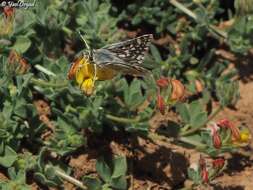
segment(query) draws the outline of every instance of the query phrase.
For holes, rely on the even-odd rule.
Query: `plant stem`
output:
[[[179,137],[181,138],[176,139],[180,141],[194,146],[198,149],[204,149],[207,147],[205,145],[199,142],[193,140],[186,137]]]
[[[219,112],[223,110],[223,106],[219,105],[219,106],[209,117],[206,123],[205,124],[212,120]]]
[[[215,32],[219,35],[226,39],[227,39],[228,36],[227,33],[219,29],[215,26],[213,25],[209,25],[209,28]]]
[[[57,175],[63,179],[71,183],[84,190],[85,190],[89,189],[80,181],[70,176],[59,170],[55,169],[55,171],[56,175]]]
[[[30,81],[32,83],[39,86],[50,87],[66,87],[67,85],[67,83],[65,82],[60,84],[52,83],[39,79],[32,78]]]
[[[154,142],[158,141],[162,141],[167,143],[171,143],[171,141],[165,136],[157,134],[158,133],[149,132],[147,137],[149,138]]]
[[[63,26],[62,29],[67,35],[71,36],[73,32],[71,30],[65,26]]]
[[[217,114],[224,108],[220,105],[209,117],[204,124],[198,127],[192,128],[186,131],[184,131],[180,132],[180,135],[178,136],[186,136],[194,133],[202,128],[217,115]]]
[[[119,123],[129,124],[130,123],[136,123],[140,122],[140,118],[138,116],[135,118],[128,118],[120,117],[108,114],[106,114],[106,118]]]
[[[38,64],[37,63],[34,67],[38,70],[48,75],[49,76],[57,77],[56,76],[56,74],[44,67]]]
[[[192,18],[193,18],[196,22],[198,18],[196,14],[192,11],[186,7],[181,3],[175,0],[170,0],[169,2],[176,7]],[[209,28],[222,37],[226,39],[227,37],[227,33],[219,29],[213,25],[208,25]]]
[[[189,16],[193,18],[195,20],[197,20],[197,15],[193,12],[187,8],[182,4],[175,0],[170,0],[169,2],[176,7],[185,13]]]
[[[192,145],[199,149],[205,149],[206,147],[205,145],[199,142],[193,140],[186,137],[180,137],[176,140],[178,140],[185,143]],[[148,135],[148,136],[151,140],[155,142],[156,141],[158,140],[161,141],[168,143],[173,143],[171,142],[170,142],[168,138],[164,136],[154,133],[150,132]]]

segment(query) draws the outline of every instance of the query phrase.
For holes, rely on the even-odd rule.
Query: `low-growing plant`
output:
[[[112,168],[110,168],[108,164],[105,162],[103,158],[98,159],[96,165],[96,169],[102,181],[98,178],[96,178],[89,176],[84,176],[83,179],[84,183],[87,185],[88,189],[94,190],[98,190],[100,189],[104,190],[117,189],[127,189],[127,182],[126,178],[127,166],[126,158],[124,157],[117,157],[112,160]]]

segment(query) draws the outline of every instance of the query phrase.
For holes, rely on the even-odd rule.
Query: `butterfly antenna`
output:
[[[96,64],[92,64],[94,65],[94,71],[93,84],[94,86],[96,79],[97,81],[97,65]]]
[[[89,51],[90,53],[91,49],[89,45],[85,39],[81,34],[79,30],[78,33],[85,44],[85,45]]]

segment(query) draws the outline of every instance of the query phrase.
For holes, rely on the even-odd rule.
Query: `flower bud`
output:
[[[195,88],[198,93],[204,92],[203,91],[203,86],[200,80],[195,80]]]
[[[17,75],[18,74],[25,74],[30,68],[30,66],[24,58],[22,58],[20,54],[19,54],[15,51],[11,51],[9,54],[8,60],[8,64],[5,66],[7,67],[6,70],[7,70],[9,74]]]
[[[4,13],[4,17],[1,17],[0,20],[0,36],[10,35],[13,31],[14,27],[14,22],[15,18],[14,13],[14,9],[11,7],[7,7],[9,6],[5,7],[4,7],[3,11]]]
[[[212,142],[213,140],[213,145],[216,149],[220,149],[222,145],[221,137],[220,136],[218,132],[219,128],[216,123],[211,123],[213,124],[207,127],[211,130]]]
[[[157,96],[157,108],[159,109],[160,113],[164,115],[165,113],[165,102],[163,97],[159,94]]]
[[[213,134],[212,138],[214,147],[217,149],[220,149],[222,145],[222,144],[221,138],[217,131]]]
[[[214,160],[213,160],[212,164],[213,168],[218,169],[224,168],[223,167],[225,163],[225,160],[223,158],[219,158]]]
[[[205,167],[206,169],[206,162],[202,155],[200,155],[199,161],[199,165],[202,171]]]
[[[202,180],[204,183],[208,183],[209,179],[208,172],[206,168],[205,169],[201,171],[201,174]]]
[[[168,87],[169,83],[169,82],[168,78],[162,77],[156,81],[157,86],[161,87],[159,88],[164,88]]]
[[[206,161],[205,160],[202,156],[203,155],[200,155],[199,164],[201,175],[202,180],[204,183],[208,183],[209,179],[208,177],[208,173],[206,165]]]
[[[14,15],[14,8],[7,6],[3,8],[3,10],[5,17],[10,17]]]
[[[171,79],[170,82],[172,86],[172,91],[170,99],[173,101],[178,100],[182,100],[184,96],[185,92],[185,88],[183,84],[178,80],[174,79]]]
[[[231,122],[227,119],[224,119],[220,120],[217,124],[221,127],[225,127],[231,130],[232,136],[233,136],[235,140],[240,140],[241,138],[240,134],[240,130]]]

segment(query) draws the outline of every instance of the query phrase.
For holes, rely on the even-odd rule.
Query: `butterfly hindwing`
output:
[[[96,49],[98,50],[94,50],[93,56],[93,60],[95,64],[96,64],[98,68],[109,68],[113,70],[121,72],[125,74],[136,75],[140,75],[140,76],[148,73],[149,71],[139,64],[135,63],[131,63],[127,62],[121,58],[115,55],[116,54],[107,49]]]
[[[146,53],[148,49],[149,43],[153,37],[153,35],[152,34],[148,34],[139,37],[121,42],[109,45],[103,48],[108,50],[111,52],[120,59],[124,61],[126,64],[133,65],[135,64],[138,65],[142,64],[145,54]]]

